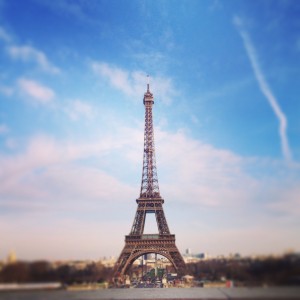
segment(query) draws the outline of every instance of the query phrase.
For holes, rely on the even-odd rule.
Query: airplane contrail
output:
[[[287,162],[292,162],[292,157],[289,145],[286,130],[287,132],[287,119],[285,115],[281,109],[276,98],[272,92],[265,79],[258,62],[255,49],[247,32],[243,29],[241,20],[238,16],[234,18],[234,23],[236,26],[242,39],[248,56],[255,75],[257,81],[262,93],[264,94],[267,99],[279,122],[279,136],[280,136],[282,152],[284,157]]]

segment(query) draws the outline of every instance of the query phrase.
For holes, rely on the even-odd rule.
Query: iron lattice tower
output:
[[[145,119],[144,142],[143,166],[140,196],[136,201],[138,205],[136,213],[130,234],[125,236],[125,245],[115,265],[113,275],[115,278],[124,276],[127,272],[134,261],[139,257],[145,254],[152,253],[160,254],[168,259],[179,275],[185,274],[185,264],[183,259],[175,244],[175,235],[170,233],[163,209],[164,200],[160,195],[157,174],[155,155],[154,136],[152,112],[152,107],[154,103],[153,95],[150,91],[148,82],[146,92],[144,95],[143,102],[145,106]],[[158,234],[144,234],[145,219],[147,213],[155,213],[158,230]]]

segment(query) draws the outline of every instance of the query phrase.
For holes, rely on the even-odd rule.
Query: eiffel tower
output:
[[[164,199],[160,195],[155,158],[154,135],[152,113],[152,107],[154,103],[153,95],[150,91],[148,82],[146,92],[144,95],[143,102],[145,106],[145,119],[144,142],[143,167],[140,196],[137,200],[137,210],[130,234],[125,236],[125,245],[115,265],[113,273],[114,278],[122,277],[126,275],[132,264],[137,258],[145,254],[153,253],[161,255],[168,259],[176,271],[178,275],[185,275],[185,264],[183,259],[175,244],[175,235],[171,234],[166,219],[163,208]],[[146,214],[154,213],[156,218],[158,234],[144,234],[144,230]]]

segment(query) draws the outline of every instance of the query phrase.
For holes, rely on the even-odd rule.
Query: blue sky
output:
[[[4,258],[12,248],[23,259],[92,259],[119,254],[124,244],[124,235],[129,233],[134,218],[141,180],[144,120],[143,94],[146,89],[146,75],[150,73],[150,86],[155,98],[154,117],[157,167],[161,194],[165,200],[164,208],[171,232],[176,234],[178,248],[183,252],[190,247],[194,253],[226,254],[239,252],[243,255],[281,253],[290,249],[300,252],[300,139],[299,101],[300,49],[300,3],[295,1],[104,1],[0,0],[0,169],[0,258]]]

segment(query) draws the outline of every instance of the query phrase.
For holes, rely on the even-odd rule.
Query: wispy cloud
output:
[[[22,93],[23,93],[27,96],[28,96],[36,102],[44,104],[51,102],[55,96],[55,92],[51,89],[33,80],[28,79],[24,78],[20,78],[18,81],[18,85]]]
[[[56,74],[60,73],[61,71],[60,69],[51,63],[44,52],[32,46],[26,45],[14,45],[13,39],[7,32],[4,28],[0,26],[0,40],[4,40],[6,47],[6,51],[11,58],[15,60],[19,60],[27,63],[30,62],[37,64],[39,68],[45,72]]]
[[[31,46],[7,46],[7,51],[10,56],[11,57],[16,60],[20,60],[24,62],[33,62],[37,64],[43,71],[55,74],[60,73],[60,69],[50,63],[46,55],[41,51]]]
[[[109,64],[100,62],[100,63],[95,62],[93,63],[92,64],[92,68],[94,72],[95,72],[102,77],[103,77],[109,80],[110,84],[114,87],[120,90],[124,93],[130,96],[134,94],[141,94],[142,92],[141,88],[141,84],[136,80],[141,78],[141,76],[136,74],[131,76],[128,72],[116,67],[110,66]],[[143,78],[146,78],[146,74],[145,77]]]
[[[74,199],[74,208],[78,207],[82,207],[82,199],[84,198],[88,201],[100,200],[120,199],[122,194],[126,193],[132,189],[126,185],[99,168],[89,166],[82,166],[80,160],[97,156],[101,156],[119,145],[120,140],[115,140],[102,138],[100,141],[80,143],[72,142],[68,141],[64,142],[58,141],[50,136],[40,135],[31,138],[28,142],[24,151],[19,152],[16,148],[17,154],[7,155],[0,153],[0,166],[1,164],[0,177],[1,182],[0,191],[0,205],[10,207],[13,211],[18,209],[23,210],[28,202],[29,210],[36,208],[43,209],[40,204],[52,206],[54,193],[63,207],[68,204],[69,199]]]
[[[256,52],[251,40],[248,34],[243,27],[243,23],[240,17],[235,16],[233,20],[234,23],[239,32],[242,39],[248,56],[256,78],[262,93],[264,94],[269,103],[279,122],[279,136],[280,136],[282,152],[284,157],[287,162],[292,162],[292,157],[291,151],[289,145],[287,134],[287,119],[280,106],[277,100],[267,82],[259,64]]]
[[[92,106],[86,102],[77,99],[77,100],[70,101],[70,102],[64,109],[64,110],[66,113],[72,120],[76,121],[83,117],[89,119],[93,117],[95,112]]]
[[[147,74],[140,71],[128,71],[108,64],[103,62],[93,62],[91,66],[94,72],[102,78],[106,80],[115,88],[119,90],[125,94],[129,96],[139,97],[145,92],[147,81]],[[160,96],[161,101],[167,104],[171,103],[173,98],[176,94],[171,79],[158,76],[151,76],[151,85],[156,92],[156,94]]]
[[[169,198],[178,200],[183,199],[190,203],[206,206],[220,206],[241,205],[250,200],[251,190],[256,188],[257,181],[243,171],[243,158],[227,150],[222,149],[218,149],[212,146],[190,138],[183,132],[179,132],[172,134],[156,130],[156,144],[159,151],[158,164],[158,169],[167,172],[167,179],[164,174],[162,178],[165,182],[165,193],[169,194]],[[160,171],[158,176],[161,176]]]
[[[91,22],[91,18],[88,13],[85,12],[85,9],[89,9],[89,6],[90,2],[84,2],[80,1],[78,2],[74,2],[74,3],[67,0],[56,1],[46,0],[35,0],[38,4],[42,5],[50,9],[54,12],[58,14],[69,15],[83,21]],[[95,9],[94,5],[92,7]]]
[[[12,39],[10,35],[8,34],[4,28],[0,26],[0,39],[6,42],[10,42]]]
[[[25,150],[17,149],[11,154],[7,155],[0,152],[0,178],[2,183],[0,188],[2,203],[17,193],[16,199],[28,199],[35,200],[39,198],[25,196],[30,194],[28,188],[32,189],[33,194],[39,195],[44,191],[53,197],[56,192],[63,196],[74,192],[85,191],[87,200],[90,196],[93,200],[100,196],[98,188],[100,184],[104,196],[110,194],[109,189],[104,189],[106,180],[110,182],[109,186],[112,187],[120,172],[128,173],[127,164],[140,166],[142,156],[136,147],[132,147],[138,139],[142,143],[142,130],[131,128],[122,128],[117,124],[113,124],[118,130],[116,135],[105,132],[98,139],[74,141],[67,140],[61,141],[45,135],[33,136],[26,144]],[[283,172],[282,165],[273,166],[271,161],[264,167],[262,161],[256,159],[249,161],[228,150],[219,149],[189,137],[183,132],[169,133],[156,128],[156,140],[157,150],[159,154],[157,163],[159,180],[161,185],[161,193],[173,201],[211,207],[234,208],[248,209],[245,205],[250,204],[261,191],[274,191],[274,182],[278,180],[276,187],[277,191],[276,204],[284,200],[287,190],[282,179],[277,177],[276,172]],[[114,161],[120,154],[124,171],[111,169],[109,173],[105,173],[106,166],[109,153],[115,153],[111,157]],[[259,176],[248,171],[248,164],[260,166],[262,175],[264,168],[272,168],[273,172],[267,179],[265,175]],[[97,160],[97,168],[84,166],[79,162],[93,158]],[[296,186],[300,179],[296,176],[292,181]],[[138,192],[138,187],[130,187],[130,191]],[[136,176],[140,176],[140,168],[136,168]],[[126,183],[117,183],[125,189]],[[64,188],[61,182],[67,182]],[[280,189],[285,192],[280,195]],[[99,178],[92,180],[93,176]],[[79,183],[84,179],[84,184]],[[293,196],[296,200],[296,192]]]

